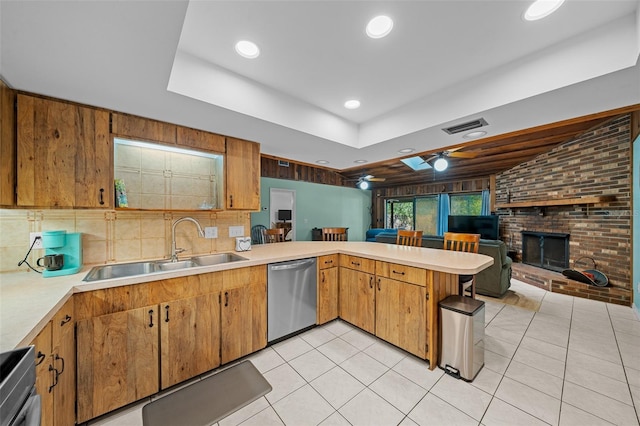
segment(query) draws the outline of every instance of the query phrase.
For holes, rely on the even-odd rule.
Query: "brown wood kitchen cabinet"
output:
[[[339,314],[342,319],[370,333],[375,333],[375,291],[374,287],[375,275],[375,261],[368,259],[349,255],[341,254],[340,259],[339,288]]]
[[[376,322],[375,335],[409,352],[422,358],[426,357],[427,329],[426,325],[427,299],[426,281],[427,275],[426,270],[391,263],[376,261],[376,285],[375,312]]]
[[[106,111],[70,103],[19,94],[17,98],[17,205],[31,207],[63,207],[112,208],[112,144],[109,134],[109,113]]]
[[[266,265],[235,269],[223,271],[223,287],[221,297],[221,348],[223,364],[266,347],[267,338]]]
[[[320,256],[317,261],[318,272],[317,283],[317,325],[323,324],[337,318],[338,316],[338,272],[339,256],[335,253],[334,255]]]
[[[78,352],[77,351],[78,367],[77,397],[78,401],[78,423],[83,422],[158,392],[159,388],[159,320],[158,305],[150,305],[134,309],[118,312],[78,321],[77,326]]]
[[[220,366],[220,307],[219,292],[163,303],[160,306],[160,340],[161,388],[164,389]]]
[[[258,143],[227,137],[226,140],[226,155],[225,159],[226,175],[226,209],[233,210],[251,210],[255,211],[260,210],[260,146]]]
[[[73,298],[70,298],[32,342],[35,347],[36,359],[36,389],[41,398],[42,410],[41,425],[74,425],[76,420],[75,411],[76,387],[76,354],[74,325]]]
[[[0,205],[5,206],[15,206],[16,166],[16,113],[15,109],[16,95],[15,91],[8,87],[0,77],[0,170],[2,170],[0,177]]]

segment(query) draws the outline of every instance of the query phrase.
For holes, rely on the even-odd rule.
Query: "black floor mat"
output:
[[[271,386],[250,361],[244,361],[238,364],[145,405],[142,412],[144,426],[173,426],[177,425],[200,426],[207,426],[212,424],[263,396],[272,390]]]

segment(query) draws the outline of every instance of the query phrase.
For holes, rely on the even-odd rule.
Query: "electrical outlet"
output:
[[[240,237],[244,236],[244,226],[230,226],[229,229],[229,237]]]
[[[211,239],[216,238],[218,238],[218,231],[217,227],[205,227],[204,232],[205,230],[205,238]]]
[[[30,232],[29,241],[29,246],[30,248],[33,243],[33,249],[41,249],[43,248],[42,239],[42,232]],[[34,239],[36,239],[36,237],[41,237],[37,239],[37,240],[34,245]]]

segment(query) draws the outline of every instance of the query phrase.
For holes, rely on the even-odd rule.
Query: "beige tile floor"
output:
[[[512,290],[542,301],[538,312],[490,301],[486,302],[485,366],[471,384],[451,378],[438,369],[430,371],[426,363],[342,321],[335,321],[267,348],[248,357],[274,387],[270,393],[219,422],[219,426],[244,425],[422,425],[638,425],[640,413],[640,322],[630,308],[550,293],[514,280]],[[91,425],[142,425],[141,412],[144,401],[94,421]]]

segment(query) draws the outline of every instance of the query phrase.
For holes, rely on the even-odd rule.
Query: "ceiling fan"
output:
[[[429,157],[423,157],[423,163],[429,163],[437,171],[444,171],[448,166],[448,162],[445,157],[460,158],[475,158],[480,153],[476,152],[456,152],[463,147],[459,147],[436,153]]]
[[[357,180],[356,186],[361,189],[368,189],[369,187],[369,182],[382,182],[386,180],[386,178],[376,178],[375,176],[368,174],[370,175],[364,175],[357,179],[349,179],[352,180]]]

